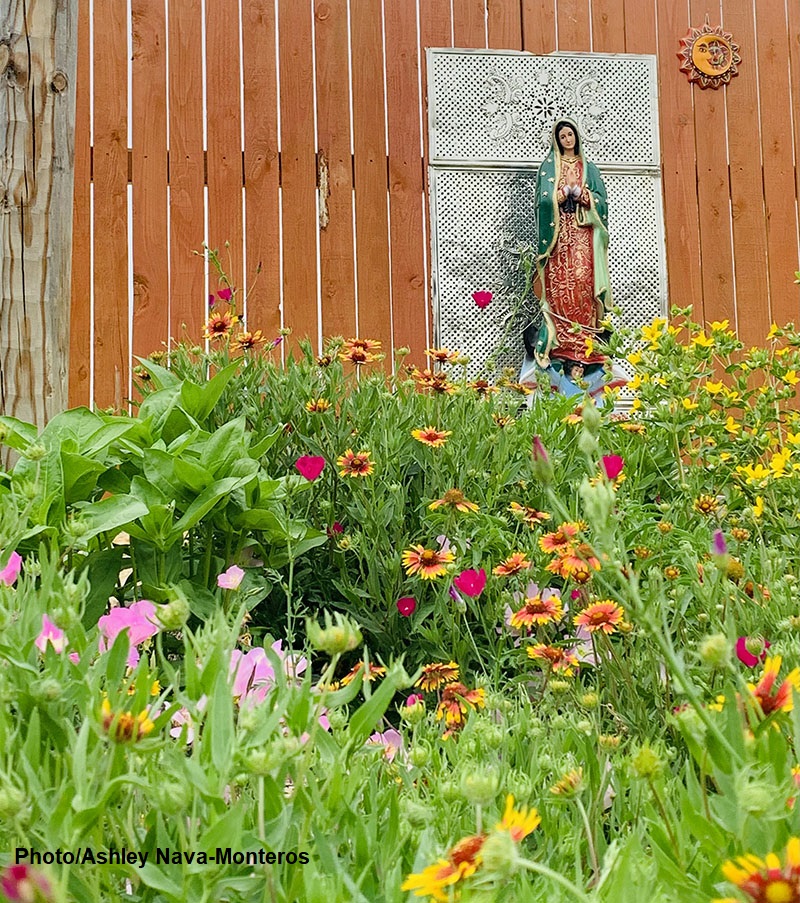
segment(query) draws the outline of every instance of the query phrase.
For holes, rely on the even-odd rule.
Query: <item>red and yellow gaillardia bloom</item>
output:
[[[402,563],[408,576],[418,575],[423,579],[434,579],[447,573],[448,567],[454,560],[454,556],[452,552],[424,548],[422,545],[416,545],[402,553]]]
[[[446,903],[457,898],[458,891],[454,886],[477,871],[482,862],[481,851],[487,836],[482,834],[464,838],[449,851],[446,859],[441,859],[436,863],[424,869],[421,873],[409,875],[400,888],[404,891],[413,890],[418,897],[431,897],[439,903]]]
[[[514,797],[509,794],[506,799],[506,805],[502,820],[496,825],[495,830],[508,832],[514,842],[519,843],[540,825],[541,819],[536,809],[529,810],[522,808],[517,811],[514,807]]]
[[[573,650],[544,644],[535,644],[527,648],[527,655],[533,660],[549,664],[553,671],[560,673],[567,677],[571,676],[579,665],[578,657]]]
[[[509,509],[514,516],[529,527],[533,528],[551,519],[551,515],[547,512],[543,512],[531,507],[521,505],[516,502],[511,502]]]
[[[481,688],[469,690],[463,683],[454,682],[446,685],[443,690],[441,699],[436,711],[436,721],[444,719],[447,726],[451,728],[460,729],[465,724],[467,712],[485,706],[485,691]]]
[[[576,626],[583,627],[591,633],[600,631],[608,635],[614,633],[618,626],[622,624],[624,617],[624,610],[619,604],[609,600],[605,600],[590,605],[574,617],[573,621]]]
[[[374,462],[370,459],[371,452],[366,450],[354,453],[352,449],[347,449],[344,454],[338,457],[336,462],[342,477],[352,477],[352,478],[369,476],[374,471]]]
[[[111,739],[118,743],[135,742],[150,734],[155,726],[148,711],[142,711],[135,715],[127,711],[113,712],[108,699],[104,699],[101,708],[101,717],[103,729]]]
[[[446,443],[447,439],[452,433],[452,431],[446,431],[438,430],[432,426],[427,426],[421,429],[416,429],[411,431],[411,435],[418,441],[431,447],[441,447]]]
[[[479,507],[476,503],[469,501],[460,489],[451,489],[446,491],[443,497],[432,502],[428,506],[430,510],[435,510],[441,507],[449,507],[463,513],[473,513],[478,511]]]
[[[203,337],[207,339],[211,339],[223,337],[229,334],[233,327],[238,321],[238,317],[234,315],[231,311],[227,311],[220,313],[212,313],[204,327]]]
[[[571,523],[565,523],[560,525],[557,530],[546,534],[539,539],[539,545],[542,551],[548,553],[563,553],[571,549],[573,545],[573,540],[579,531],[576,525]]]
[[[345,686],[354,680],[359,674],[363,672],[363,676],[363,680],[367,682],[373,682],[379,677],[385,676],[387,669],[383,666],[370,664],[367,670],[363,671],[364,664],[363,661],[359,661],[346,675],[341,678],[340,685]]]
[[[524,599],[526,603],[517,611],[512,614],[510,621],[511,626],[517,629],[535,627],[560,621],[563,616],[563,606],[560,598],[553,595],[547,596],[538,595]]]
[[[751,903],[800,903],[800,838],[794,837],[788,841],[783,863],[775,853],[769,853],[763,859],[752,854],[748,854],[727,862],[722,867],[723,876],[741,891]],[[741,903],[741,898],[728,897],[723,899],[719,899],[714,903]]]
[[[420,687],[425,691],[433,691],[446,684],[457,681],[459,674],[459,667],[455,662],[451,661],[447,663],[430,663],[423,666],[422,671],[422,675],[417,681],[415,686]]]
[[[249,351],[266,342],[268,340],[263,335],[261,329],[254,332],[246,331],[239,334],[233,343],[233,348],[245,351]]]
[[[420,389],[427,389],[440,394],[454,394],[458,387],[447,379],[447,375],[443,372],[435,373],[427,368],[423,370],[413,369],[412,376]]]
[[[776,684],[782,661],[781,655],[767,658],[760,680],[756,685],[748,684],[749,689],[764,715],[768,716],[778,711],[789,712],[793,707],[793,691],[800,691],[800,668],[794,668],[776,688]]]
[[[318,398],[316,399],[312,399],[306,402],[305,407],[309,413],[321,413],[328,410],[331,406],[331,402],[327,399],[323,398]]]
[[[525,553],[519,552],[515,552],[498,565],[493,570],[493,574],[497,576],[512,576],[530,568],[532,562],[526,557]]]
[[[460,357],[459,352],[452,351],[444,347],[442,348],[430,348],[426,349],[425,354],[435,362],[439,364],[453,363]]]

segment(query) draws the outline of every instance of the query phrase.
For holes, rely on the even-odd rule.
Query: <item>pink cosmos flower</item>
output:
[[[98,626],[101,636],[99,647],[101,652],[105,652],[113,643],[119,633],[127,629],[130,647],[127,661],[128,667],[133,668],[138,664],[139,654],[136,647],[160,631],[161,627],[156,617],[156,609],[154,603],[148,600],[142,600],[127,607],[116,607],[99,619]]]
[[[231,653],[230,672],[234,677],[232,691],[234,698],[238,700],[240,707],[244,704],[256,704],[262,702],[275,683],[275,671],[263,648],[256,647],[243,654],[238,648]],[[283,652],[282,641],[278,640],[271,647],[281,660],[286,676],[297,677],[307,669],[307,659],[303,657],[297,659],[294,654]]]
[[[757,655],[748,649],[748,642],[751,646],[755,646],[760,638],[754,637],[741,636],[737,640],[735,649],[737,657],[742,663],[751,668],[756,666],[761,661],[765,661],[767,657],[767,650],[771,645],[769,641],[763,640],[763,647],[761,653]]]
[[[43,653],[45,652],[48,642],[52,645],[56,653],[62,653],[65,649],[67,644],[67,640],[64,632],[55,625],[45,612],[42,616],[42,628],[35,641],[35,646]]]
[[[616,479],[622,471],[624,466],[624,459],[618,455],[604,455],[601,461],[602,468],[608,479],[612,481]]]
[[[480,309],[484,309],[491,303],[493,296],[492,291],[477,291],[472,293],[473,300]]]
[[[412,597],[401,597],[396,603],[399,613],[404,617],[409,617],[416,610],[416,600]]]
[[[487,578],[485,570],[482,567],[480,570],[468,569],[461,572],[458,576],[454,578],[453,582],[457,589],[463,593],[473,598],[480,596],[486,586]]]
[[[47,903],[54,899],[52,889],[48,880],[38,871],[25,864],[7,866],[0,874],[0,892],[6,900],[16,903]]]
[[[217,585],[223,589],[234,590],[238,589],[241,583],[245,573],[243,569],[235,565],[233,565],[217,577]]]
[[[0,571],[0,582],[10,586],[17,580],[21,569],[22,558],[16,551],[12,551],[7,564],[5,568]]]
[[[324,457],[318,456],[302,456],[295,461],[295,467],[302,476],[307,480],[312,482],[318,478],[322,472],[325,466],[325,461]]]
[[[398,731],[392,728],[382,733],[378,732],[373,733],[367,741],[367,745],[384,746],[384,756],[389,762],[393,761],[396,755],[403,747],[403,737]]]

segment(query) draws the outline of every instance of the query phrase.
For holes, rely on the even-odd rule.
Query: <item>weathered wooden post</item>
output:
[[[0,222],[1,226],[0,315],[0,412],[40,424],[67,406],[71,260],[71,249],[78,0],[0,0]]]

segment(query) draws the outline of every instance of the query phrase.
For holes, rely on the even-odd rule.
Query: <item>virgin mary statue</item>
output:
[[[571,119],[561,119],[554,126],[550,151],[539,169],[535,191],[535,213],[538,230],[536,268],[542,323],[537,332],[525,334],[527,354],[519,381],[535,384],[540,381],[536,372],[547,371],[553,388],[567,395],[599,391],[606,385],[621,385],[625,380],[608,379],[605,366],[606,358],[595,349],[593,340],[605,332],[604,320],[612,305],[608,265],[607,197],[604,183],[596,166],[585,158],[577,126]]]

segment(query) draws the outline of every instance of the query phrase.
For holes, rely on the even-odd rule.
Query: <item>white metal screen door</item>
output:
[[[553,124],[564,115],[577,120],[587,158],[599,167],[607,189],[609,212],[609,263],[614,301],[622,309],[624,324],[641,325],[668,310],[657,101],[656,57],[643,55],[563,54],[540,56],[517,52],[428,49],[428,57],[433,300],[437,342],[470,355],[470,373],[474,378],[494,358],[498,369],[507,366],[518,370],[523,354],[522,329],[538,315],[534,302],[515,313],[511,301],[525,282],[519,266],[519,247],[536,245],[533,199],[536,171],[549,149]],[[471,296],[475,291],[492,291],[493,302],[481,311]]]

